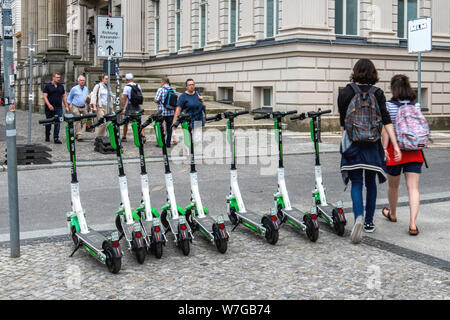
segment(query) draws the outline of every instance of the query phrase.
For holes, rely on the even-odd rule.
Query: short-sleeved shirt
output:
[[[54,108],[62,108],[62,97],[65,93],[65,90],[63,85],[58,83],[56,87],[55,86],[52,82],[46,84],[43,90],[43,93],[47,93],[49,102]],[[45,108],[48,108],[47,104]]]
[[[182,110],[190,115],[192,121],[202,121],[203,119],[203,104],[201,100],[200,100],[197,92],[195,92],[195,93],[191,95],[186,93],[181,94],[176,105],[182,108]]]
[[[127,108],[130,103],[130,97],[132,88],[129,86],[137,86],[142,92],[141,86],[133,82],[129,82],[131,83],[126,83],[128,84],[124,86],[122,95],[127,95],[126,107],[127,105]]]
[[[338,98],[338,108],[340,115],[340,125],[345,128],[345,119],[348,107],[355,94],[354,90],[349,83],[345,88],[340,91]],[[383,91],[380,89],[375,92],[375,97],[377,100],[380,110],[383,125],[386,125],[392,123],[390,115],[386,107],[386,98]],[[372,86],[368,85],[360,85],[359,87],[362,92],[368,92]]]
[[[171,89],[170,85],[166,83],[162,87],[158,88],[158,89],[154,98],[155,101],[158,101],[157,106],[157,110],[160,111],[162,116],[173,116],[175,112],[175,110],[173,110],[169,109],[164,106],[164,99],[168,90]]]

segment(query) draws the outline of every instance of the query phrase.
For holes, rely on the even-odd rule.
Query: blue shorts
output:
[[[420,174],[423,163],[415,162],[409,162],[411,163],[406,163],[398,165],[391,166],[387,166],[387,170],[386,171],[389,175],[394,176],[399,176],[402,172],[403,170],[403,173],[409,172],[416,173]]]

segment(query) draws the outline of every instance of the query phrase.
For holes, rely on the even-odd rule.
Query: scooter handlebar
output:
[[[223,119],[222,116],[222,114],[218,114],[214,116],[206,117],[205,120],[206,122],[217,121],[219,121]]]
[[[307,118],[312,118],[319,117],[323,114],[331,113],[332,111],[331,109],[325,110],[323,111],[319,109],[319,111],[313,111],[299,114],[299,115],[289,118],[292,120],[303,120]]]
[[[270,116],[269,114],[264,114],[262,115],[258,115],[254,117],[254,120],[268,119]]]
[[[60,116],[56,115],[52,118],[44,119],[39,120],[39,124],[45,124],[43,125],[50,124],[59,123],[63,121],[63,117],[58,117]]]

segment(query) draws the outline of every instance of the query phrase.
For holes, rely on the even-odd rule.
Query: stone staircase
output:
[[[136,76],[134,81],[142,87],[144,101],[143,106],[145,115],[151,115],[157,111],[157,107],[153,100],[160,85],[160,77],[150,76]],[[228,111],[233,111],[235,112],[245,110],[245,108],[233,106],[232,104],[228,104],[217,102],[215,92],[206,91],[205,88],[200,87],[196,87],[196,90],[200,92],[204,99],[204,103],[206,108],[207,116],[212,116],[216,114]],[[254,115],[250,114],[247,114],[236,118],[235,123],[235,129],[273,129],[273,120],[253,120]],[[220,130],[226,130],[226,120],[221,120],[223,121],[208,123],[205,125],[205,129],[212,128]],[[172,88],[180,95],[185,91],[185,87],[184,83],[172,83]]]

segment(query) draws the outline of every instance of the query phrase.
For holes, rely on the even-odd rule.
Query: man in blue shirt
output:
[[[64,86],[60,84],[61,76],[60,72],[54,72],[52,76],[52,81],[46,84],[43,90],[43,97],[45,104],[45,112],[46,118],[52,118],[56,115],[61,117],[63,114],[62,105],[64,101],[65,109],[68,114],[69,110],[69,106],[66,98]],[[53,136],[55,144],[59,144],[63,143],[59,139],[60,123],[54,125],[54,129]],[[45,141],[49,141],[50,137],[51,125],[45,125]]]
[[[80,75],[78,78],[78,85],[74,86],[71,90],[67,99],[68,103],[72,105],[71,111],[73,115],[87,114],[86,99],[89,93],[89,89],[85,86],[86,80],[84,76]],[[82,141],[82,129],[86,122],[86,120],[83,120],[75,122],[75,133],[77,141]]]

